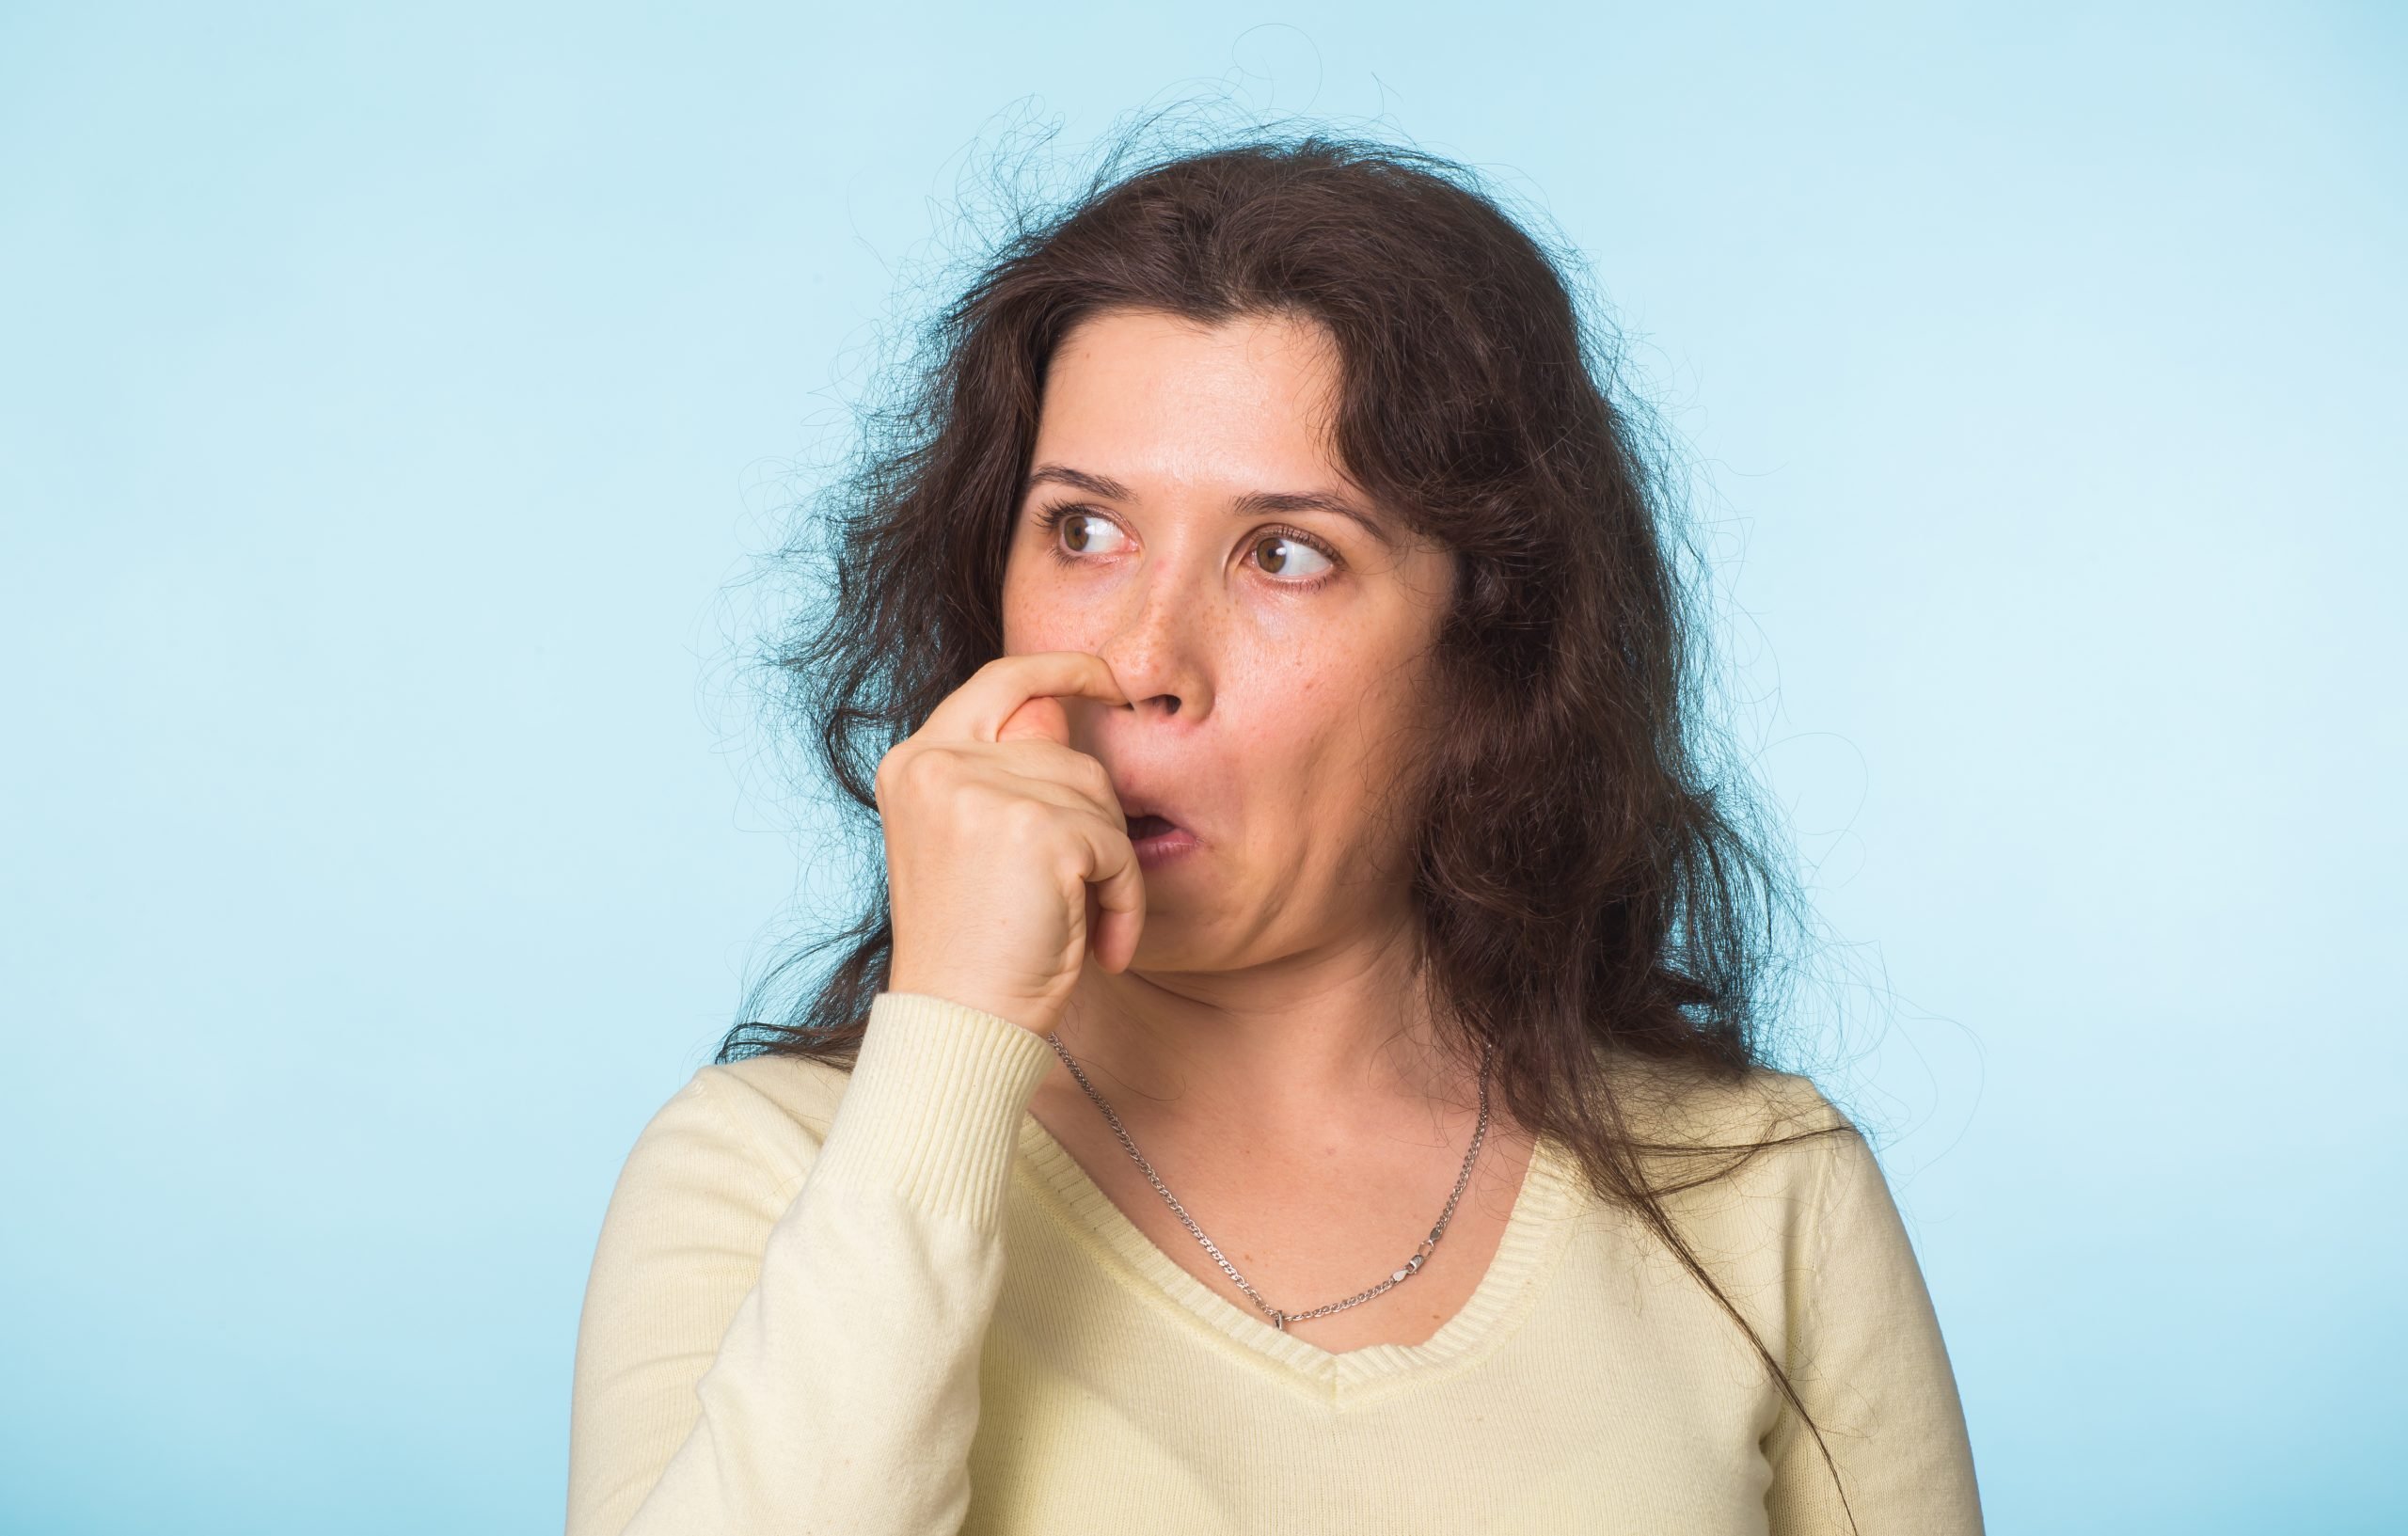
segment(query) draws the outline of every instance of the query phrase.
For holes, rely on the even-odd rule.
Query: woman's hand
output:
[[[1089,941],[1106,971],[1124,971],[1133,959],[1145,913],[1141,872],[1113,784],[1099,760],[1069,747],[1068,717],[1057,695],[1128,701],[1101,657],[1085,652],[1056,651],[998,657],[984,666],[935,708],[921,729],[885,753],[876,773],[875,791],[883,824],[894,942],[888,990],[939,996],[998,1015],[1041,1035],[1054,1028],[1081,973]]]

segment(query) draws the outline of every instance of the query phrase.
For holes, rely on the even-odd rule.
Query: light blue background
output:
[[[787,917],[806,849],[739,653],[776,594],[745,578],[844,401],[971,148],[1032,111],[1076,150],[1129,107],[1202,90],[1393,131],[1492,170],[1588,254],[1649,387],[1696,449],[1752,739],[1796,825],[1853,989],[1804,1022],[1876,1124],[1955,1354],[1994,1532],[2368,1532],[2402,1529],[2402,860],[2403,30],[2394,7],[675,7],[114,8],[16,5],[0,13],[0,549],[5,906],[0,911],[0,1525],[35,1532],[503,1532],[558,1528],[576,1313],[605,1199],[636,1130],[712,1049]]]

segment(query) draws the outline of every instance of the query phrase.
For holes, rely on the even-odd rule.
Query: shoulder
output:
[[[1603,1056],[1618,1112],[1633,1139],[1671,1149],[1695,1150],[1767,1142],[1786,1145],[1856,1133],[1856,1125],[1811,1076],[1759,1064],[1735,1074],[1710,1071],[1695,1065],[1620,1053]]]
[[[1839,1169],[1870,1156],[1858,1125],[1811,1076],[1758,1064],[1734,1073],[1624,1054],[1608,1058],[1615,1116],[1652,1187],[1693,1220],[1753,1206],[1777,1211],[1783,1223],[1814,1222]]]
[[[1777,1338],[1797,1300],[1796,1276],[1818,1271],[1833,1244],[1878,1250],[1889,1200],[1877,1163],[1857,1122],[1809,1075],[1759,1065],[1733,1076],[1656,1062],[1617,1062],[1613,1088],[1625,1133],[1666,1214],[1754,1325]]]
[[[730,1062],[704,1064],[658,1110],[644,1128],[630,1157],[631,1164],[682,1164],[700,1171],[705,1164],[725,1174],[740,1166],[758,1173],[772,1189],[798,1186],[816,1160],[850,1077],[844,1069],[805,1057],[765,1053]]]

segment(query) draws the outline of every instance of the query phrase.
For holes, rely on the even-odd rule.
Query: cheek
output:
[[[1420,697],[1422,673],[1418,666],[1384,653],[1375,658],[1332,647],[1316,655],[1264,655],[1247,686],[1248,753],[1260,763],[1278,765],[1275,777],[1300,811],[1308,808],[1325,831],[1362,830],[1376,817],[1382,799],[1393,790],[1428,725]]]
[[[1043,579],[1043,573],[1022,564],[1032,557],[1015,553],[1006,568],[1000,603],[1005,654],[1022,655],[1051,650],[1084,649],[1082,618],[1074,606],[1064,603]]]
[[[1246,797],[1289,830],[1284,835],[1296,839],[1335,830],[1364,775],[1361,714],[1364,699],[1330,668],[1330,657],[1290,647],[1248,646],[1223,666],[1216,705],[1228,723],[1235,760],[1243,765]]]

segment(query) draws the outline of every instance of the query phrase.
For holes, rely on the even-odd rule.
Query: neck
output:
[[[1400,1101],[1466,1111],[1477,1103],[1476,1064],[1450,1060],[1439,1047],[1411,926],[1401,922],[1373,934],[1240,971],[1105,973],[1089,962],[1058,1027],[1061,1042],[1124,1119],[1169,1117],[1208,1122],[1260,1146],[1325,1141],[1333,1132],[1392,1130]]]

